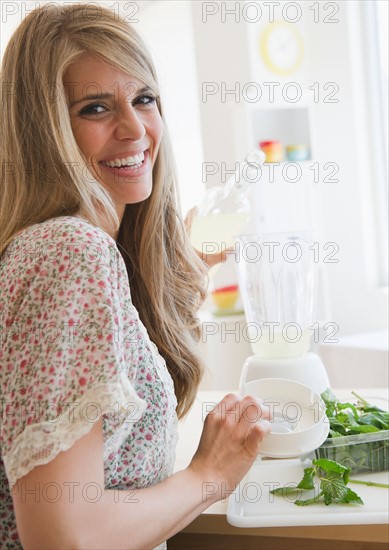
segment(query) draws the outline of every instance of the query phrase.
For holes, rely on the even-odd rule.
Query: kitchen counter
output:
[[[281,550],[293,548],[301,550],[315,548],[315,550],[326,549],[336,550],[347,549],[387,550],[389,541],[389,528],[388,524],[348,525],[314,525],[286,527],[236,528],[227,522],[227,500],[213,504],[183,530],[169,541],[168,546],[169,550],[181,549],[189,550],[193,549],[212,550],[218,549],[229,550],[239,550],[264,549]],[[200,391],[191,410],[185,419],[179,424],[179,439],[174,470],[177,471],[186,468],[197,448],[202,429],[203,421],[208,411],[226,395],[229,391]],[[388,388],[375,389],[356,389],[357,393],[371,400],[375,398],[381,401],[388,399]],[[332,389],[336,396],[342,400],[351,398],[349,390],[341,389]],[[383,407],[382,403],[376,404]]]

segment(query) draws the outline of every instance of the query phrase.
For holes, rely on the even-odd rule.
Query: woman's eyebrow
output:
[[[84,97],[71,102],[68,105],[68,107],[71,107],[75,105],[84,101],[93,100],[97,100],[110,99],[115,97],[115,94],[109,93],[105,93],[101,94],[93,94],[85,96]],[[149,86],[145,86],[140,89],[136,92],[139,94],[146,92],[151,91],[150,87]]]

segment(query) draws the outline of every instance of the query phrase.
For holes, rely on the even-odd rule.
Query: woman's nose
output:
[[[139,116],[136,110],[128,101],[118,115],[118,122],[115,133],[115,137],[118,139],[130,139],[136,141],[142,139],[146,132],[142,119]]]

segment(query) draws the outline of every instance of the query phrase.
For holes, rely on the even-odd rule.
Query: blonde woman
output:
[[[206,418],[198,450],[187,468],[172,475],[178,418],[183,417],[193,402],[203,368],[195,347],[200,332],[195,314],[204,296],[204,265],[190,246],[178,212],[174,168],[155,72],[144,44],[134,30],[108,10],[93,5],[49,6],[30,12],[13,35],[4,54],[1,76],[1,146],[0,253],[2,343],[0,384],[2,399],[0,482],[1,493],[0,540],[1,548],[134,548],[165,547],[165,542],[214,502],[224,497],[248,471],[270,426],[256,400],[228,394]],[[216,483],[217,493],[205,498],[203,488],[206,482]]]

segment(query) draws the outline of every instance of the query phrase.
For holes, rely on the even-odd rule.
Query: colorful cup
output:
[[[265,154],[265,163],[271,163],[282,162],[284,155],[283,147],[281,142],[277,141],[263,141],[258,144],[260,148]]]
[[[239,292],[238,285],[233,285],[224,287],[213,290],[211,294],[213,301],[217,308],[220,312],[224,311],[228,311],[232,309],[235,305],[237,301]]]
[[[303,144],[298,144],[294,145],[288,145],[286,148],[286,153],[288,161],[299,162],[307,160],[308,160],[310,155],[308,146],[307,146]]]

